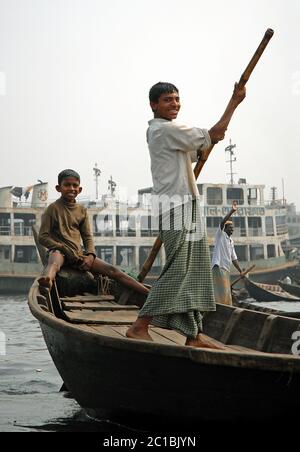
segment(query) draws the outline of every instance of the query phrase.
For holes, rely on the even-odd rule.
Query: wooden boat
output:
[[[295,296],[300,299],[300,286],[296,284],[287,284],[280,281],[278,281],[279,286],[285,291]]]
[[[297,297],[283,290],[279,285],[269,284],[256,283],[252,281],[248,278],[244,278],[244,284],[250,295],[253,298],[257,301],[265,302],[278,301],[290,301],[294,302],[296,301],[300,301],[300,297]]]
[[[29,293],[29,307],[34,317],[39,321],[49,352],[68,390],[89,415],[135,425],[162,425],[199,426],[199,420],[252,419],[265,419],[283,416],[286,418],[300,409],[300,357],[291,351],[295,341],[292,337],[293,333],[300,330],[299,320],[222,305],[217,305],[217,311],[210,313],[205,317],[204,332],[217,343],[227,344],[224,350],[202,349],[184,346],[185,338],[175,331],[151,327],[150,332],[154,342],[129,339],[124,334],[136,317],[138,310],[136,305],[119,305],[116,291],[111,295],[100,295],[72,289],[58,279],[49,296],[42,295],[35,281]]]

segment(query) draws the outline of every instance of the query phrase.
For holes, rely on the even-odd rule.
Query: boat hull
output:
[[[108,419],[138,426],[180,424],[182,429],[185,425],[197,424],[200,420],[213,420],[264,419],[288,416],[300,409],[300,374],[281,370],[277,371],[238,367],[223,364],[217,365],[202,363],[192,359],[187,354],[185,360],[181,355],[170,357],[157,353],[157,349],[141,352],[138,347],[130,347],[121,340],[110,338],[92,336],[80,328],[56,328],[41,321],[41,326],[46,343],[53,360],[65,384],[79,404],[91,415],[103,419]]]
[[[247,278],[245,278],[244,281],[245,286],[249,293],[252,298],[259,302],[287,301],[291,302],[300,301],[300,299],[293,296],[288,293],[283,291],[279,286],[275,286],[277,290],[272,290],[267,284],[263,284],[255,283]]]

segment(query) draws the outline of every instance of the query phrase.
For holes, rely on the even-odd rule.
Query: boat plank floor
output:
[[[151,331],[153,331],[171,340],[177,344],[180,345],[185,345],[186,338],[185,337],[185,336],[173,330],[166,329],[157,327],[150,327],[151,329]]]
[[[167,337],[162,335],[159,333],[155,331],[150,327],[150,331],[149,332],[153,340],[153,342],[162,344],[175,345],[179,345],[175,341]],[[123,337],[126,337],[126,332],[130,325],[126,326],[112,326],[112,329],[122,334]]]
[[[150,334],[154,341],[152,342],[162,344],[183,346],[185,343],[185,337],[179,333],[173,330],[167,330],[162,328],[154,327],[150,327]],[[120,338],[125,338],[127,329],[129,328],[130,324],[124,325],[86,325],[78,325],[78,328],[82,329],[85,331],[95,332],[102,335],[111,337]],[[235,351],[244,352],[257,355],[257,354],[262,355],[266,353],[235,344],[227,344],[225,345],[219,341],[204,334],[202,335],[217,345],[225,346],[226,351]]]
[[[123,338],[123,335],[120,333],[114,330],[111,326],[103,325],[90,325],[89,324],[88,329],[93,332],[97,332],[99,334],[106,336],[118,338]]]
[[[113,301],[100,301],[102,302],[94,301],[86,301],[88,302],[83,301],[79,302],[80,301],[63,301],[63,308],[67,310],[79,310],[86,309],[96,311],[110,311],[108,310],[114,311],[118,310],[120,311],[124,310],[131,311],[135,311],[139,309],[138,306],[133,305],[127,306],[120,305]]]
[[[155,327],[150,326],[149,332],[153,340],[153,342],[163,344],[185,346],[186,337],[173,330],[169,330],[161,328]],[[204,334],[202,335],[216,345],[224,347],[227,351],[237,350],[253,352],[252,350],[245,347],[226,345],[215,339]],[[109,329],[119,334],[124,338],[126,338],[126,332],[130,325],[111,325]],[[103,326],[93,326],[93,330],[103,333]]]

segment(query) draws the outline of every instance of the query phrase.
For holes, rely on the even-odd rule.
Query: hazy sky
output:
[[[148,102],[149,87],[160,80],[173,82],[180,90],[182,105],[179,122],[209,128],[218,120],[227,105],[234,84],[239,78],[267,29],[274,28],[275,34],[255,70],[247,86],[247,98],[236,112],[224,141],[216,146],[200,177],[199,182],[223,183],[229,181],[227,159],[224,150],[231,138],[236,145],[236,179],[243,176],[248,182],[265,184],[268,199],[270,186],[278,186],[280,197],[282,177],[285,182],[286,197],[300,206],[300,0],[253,0],[249,2],[238,0],[180,0],[0,0],[0,185],[31,185],[42,179],[54,187],[57,173],[64,168],[72,167],[82,174],[83,195],[95,196],[95,184],[92,169],[96,161],[102,170],[100,192],[107,192],[107,181],[111,174],[119,186],[126,187],[131,195],[139,188],[151,185],[150,163],[145,136],[148,120],[152,117]],[[50,197],[55,198],[55,192],[51,188]]]

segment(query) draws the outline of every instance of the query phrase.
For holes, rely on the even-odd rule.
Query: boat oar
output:
[[[274,33],[273,29],[267,29],[263,38],[257,49],[242,75],[238,83],[241,87],[246,85],[247,82],[256,65]],[[138,276],[138,280],[142,283],[149,272],[158,253],[161,247],[163,241],[158,236],[148,257],[144,263],[142,268]],[[211,147],[204,152],[203,152],[194,169],[195,180],[197,179],[208,157],[214,146],[215,145],[211,145]]]
[[[253,265],[249,268],[240,274],[240,275],[231,285],[231,289],[232,289],[234,285],[246,276],[255,266],[255,264]]]

